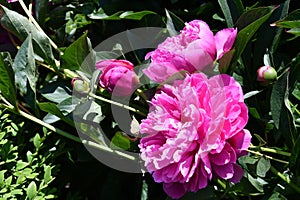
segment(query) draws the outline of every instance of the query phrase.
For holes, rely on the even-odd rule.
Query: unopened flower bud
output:
[[[277,73],[275,69],[273,67],[269,66],[264,66],[260,67],[257,71],[257,81],[262,82],[260,83],[266,84],[270,83],[277,79]]]
[[[118,96],[129,96],[137,87],[139,83],[139,79],[134,71],[134,65],[130,62],[126,60],[120,60],[111,59],[107,60],[103,60],[96,63],[96,69],[103,71],[101,72],[99,80],[100,86],[107,89],[115,95]]]
[[[82,79],[83,78],[75,77],[77,78],[73,78],[71,82],[72,86],[73,86],[73,90],[78,93],[82,94],[86,94],[89,90],[89,86],[87,82]]]

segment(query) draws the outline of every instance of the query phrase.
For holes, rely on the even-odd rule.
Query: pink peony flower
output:
[[[250,144],[251,136],[248,130],[244,129],[248,119],[248,111],[244,102],[242,90],[239,84],[231,77],[225,74],[213,76],[209,80],[204,73],[195,73],[191,75],[187,75],[185,79],[175,81],[173,85],[164,85],[161,91],[157,93],[151,101],[150,111],[146,119],[142,120],[140,127],[140,131],[143,136],[139,145],[141,153],[141,157],[147,169],[153,176],[155,181],[163,183],[164,189],[167,194],[173,198],[177,199],[184,195],[187,191],[195,192],[200,189],[205,188],[210,180],[214,177],[225,179],[235,183],[239,181],[243,175],[243,170],[237,163],[237,158],[246,154],[246,150]]]
[[[127,96],[129,95],[135,90],[139,83],[138,77],[134,71],[134,65],[130,62],[126,60],[119,60],[109,59],[107,60],[103,60],[96,63],[96,69],[103,71],[101,72],[99,80],[100,86],[107,89],[115,95],[118,96]]]
[[[202,71],[206,69],[213,69],[215,61],[219,59],[232,48],[234,42],[237,34],[237,30],[232,28],[223,29],[214,35],[207,24],[200,20],[194,20],[186,24],[184,28],[179,35],[167,38],[163,43],[159,45],[157,49],[147,54],[145,59],[151,58],[151,65],[143,71],[150,79],[160,83],[162,83],[177,72],[184,70],[193,73],[197,71]]]

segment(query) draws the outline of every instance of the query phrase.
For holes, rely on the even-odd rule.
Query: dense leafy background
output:
[[[249,111],[249,122],[247,126],[253,136],[252,145],[249,154],[238,160],[245,170],[245,174],[241,182],[235,185],[221,180],[213,180],[209,187],[194,194],[188,194],[181,199],[297,199],[300,192],[300,138],[299,134],[300,114],[299,108],[300,90],[300,3],[296,0],[249,0],[245,1],[235,0],[173,0],[141,1],[107,0],[103,1],[91,0],[46,0],[32,1],[32,14],[40,26],[40,31],[30,20],[18,2],[12,3],[1,0],[0,55],[0,88],[1,92],[0,117],[0,199],[91,199],[169,199],[164,193],[160,184],[154,183],[149,174],[131,174],[117,171],[102,164],[89,154],[79,140],[72,118],[72,112],[75,106],[72,97],[71,78],[75,77],[86,56],[90,55],[87,65],[93,65],[96,60],[110,57],[114,52],[93,52],[92,48],[107,38],[124,30],[140,27],[166,27],[169,32],[180,30],[185,22],[195,19],[205,20],[214,31],[227,27],[237,27],[239,31],[233,51],[226,54],[220,62],[220,72],[233,75],[242,85]],[[103,125],[105,134],[111,139],[113,144],[104,145],[137,151],[137,142],[121,135],[118,128],[113,124],[108,103],[97,101],[98,104],[84,104],[90,106],[91,110],[99,110],[93,121]],[[268,85],[262,85],[256,81],[256,70],[264,64],[264,60],[273,66],[278,74],[278,80]],[[126,54],[126,58],[136,64],[142,61],[148,49]],[[82,133],[89,133],[86,138],[103,145],[91,131],[83,128]],[[91,79],[91,86],[97,79],[97,74],[93,74],[87,66],[85,72]],[[109,94],[105,91],[95,90],[96,95],[109,98]],[[133,103],[147,110],[147,102],[140,101]],[[151,93],[151,85],[141,89]],[[25,0],[27,8],[30,2]]]

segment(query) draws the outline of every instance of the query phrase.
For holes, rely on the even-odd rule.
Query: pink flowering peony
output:
[[[177,72],[184,70],[193,73],[197,71],[202,71],[206,69],[213,69],[214,65],[214,61],[218,60],[227,52],[231,49],[235,40],[237,34],[237,30],[233,28],[224,29],[218,32],[214,35],[207,24],[200,20],[194,20],[186,24],[184,28],[179,35],[167,38],[163,43],[159,45],[157,49],[147,54],[145,59],[151,58],[151,65],[143,71],[150,79],[159,83],[162,83]]]
[[[103,71],[100,75],[99,81],[101,86],[102,87],[107,89],[115,95],[118,96],[128,96],[135,90],[139,83],[138,77],[134,71],[134,65],[130,62],[126,60],[119,60],[110,59],[106,60],[103,60],[96,63],[96,69]]]
[[[139,145],[141,153],[141,157],[147,169],[153,176],[155,181],[163,183],[164,189],[167,194],[173,198],[177,199],[181,197],[188,191],[196,192],[198,190],[206,187],[208,183],[213,177],[225,179],[235,183],[239,181],[243,175],[243,170],[237,163],[237,158],[246,154],[246,149],[250,146],[251,136],[248,130],[244,129],[248,119],[248,111],[244,102],[242,90],[239,84],[231,77],[224,74],[214,76],[208,79],[204,73],[195,73],[191,75],[187,75],[185,79],[175,81],[173,85],[164,85],[160,92],[157,93],[151,101],[150,111],[146,119],[142,120],[140,127],[143,138],[140,141]]]

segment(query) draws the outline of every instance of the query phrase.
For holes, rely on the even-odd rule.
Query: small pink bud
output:
[[[264,66],[260,67],[257,71],[257,81],[261,82],[262,83],[267,83],[267,84],[272,82],[277,79],[277,73],[275,69],[273,67],[269,66]]]
[[[99,78],[99,80],[100,86],[107,89],[115,95],[118,96],[129,96],[137,87],[139,83],[139,79],[134,71],[134,65],[130,62],[126,60],[118,60],[110,59],[108,60],[103,60],[96,63],[96,69],[101,70],[102,72]]]

